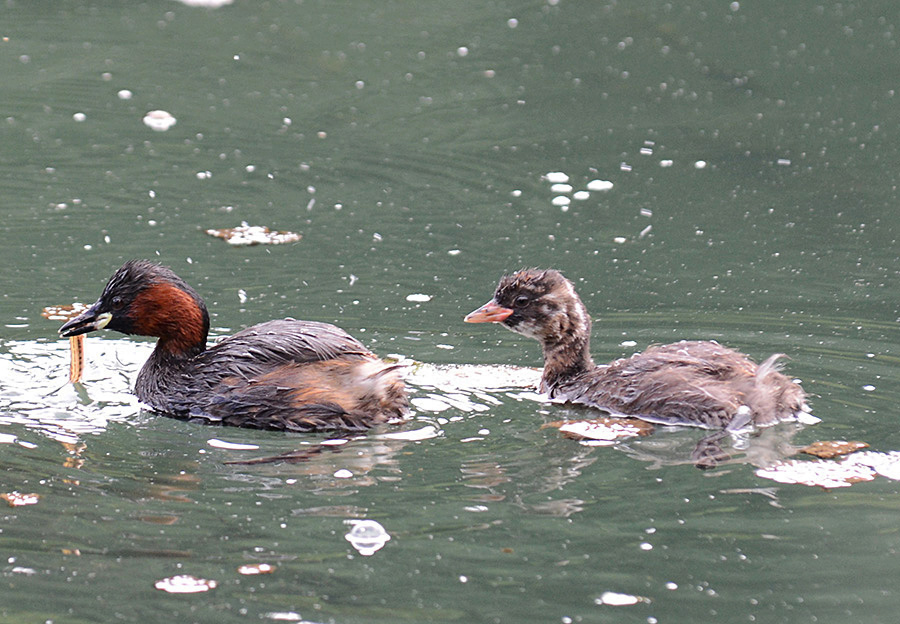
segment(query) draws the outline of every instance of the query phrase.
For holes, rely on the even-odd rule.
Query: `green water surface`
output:
[[[863,440],[879,451],[899,450],[900,336],[898,329],[898,16],[894,2],[424,1],[239,0],[220,8],[197,8],[173,1],[7,1],[0,8],[0,319],[0,492],[35,493],[37,504],[0,509],[0,622],[404,622],[895,623],[898,609],[899,484],[884,477],[838,490],[778,483],[755,475],[754,454],[735,447],[735,462],[704,472],[684,461],[702,432],[670,429],[605,447],[584,445],[542,425],[585,412],[534,400],[527,385],[533,374],[494,365],[540,366],[539,346],[499,327],[462,324],[462,316],[488,299],[500,274],[524,266],[557,267],[573,280],[594,317],[593,352],[599,362],[660,342],[711,337],[760,359],[779,351],[810,394],[817,427],[777,427],[748,442],[755,449],[835,439]],[[338,323],[376,351],[424,363],[410,381],[417,412],[410,422],[318,453],[322,437],[210,428],[144,412],[128,391],[152,343],[111,333],[88,337],[85,383],[67,384],[68,345],[40,312],[47,305],[94,301],[116,266],[137,256],[168,263],[208,300],[215,337],[267,319],[288,316]],[[203,232],[244,222],[302,234],[297,244],[234,247]],[[379,521],[391,538],[381,550],[363,556],[345,538],[351,519]],[[207,593],[169,594],[153,585],[181,573],[217,582]],[[298,450],[317,448],[304,462],[243,465],[226,462]],[[150,110],[167,110],[178,122],[166,132],[154,132],[141,121]],[[238,567],[259,562],[276,566],[271,574],[247,576]],[[565,174],[572,189],[552,188],[550,173]],[[594,179],[613,183],[607,190],[587,190]],[[614,593],[636,599],[617,606]]]

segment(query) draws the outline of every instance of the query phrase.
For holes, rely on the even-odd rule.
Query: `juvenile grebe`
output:
[[[197,292],[168,268],[145,260],[132,260],[117,269],[98,300],[87,311],[60,327],[60,335],[69,337],[105,328],[124,333],[157,337],[156,347],[136,378],[135,395],[153,409],[174,417],[235,426],[296,431],[361,430],[403,415],[409,405],[399,367],[386,364],[340,328],[324,323],[289,319],[269,321],[247,328],[208,347],[209,316],[205,304]]]
[[[616,415],[635,417],[649,422],[670,425],[687,425],[713,429],[739,429],[749,424],[762,426],[801,418],[808,410],[803,389],[779,371],[777,353],[758,365],[743,354],[712,341],[687,341],[652,347],[643,352],[599,366],[593,363],[589,351],[591,319],[572,284],[556,270],[523,270],[501,278],[492,300],[465,317],[466,322],[499,322],[511,330],[539,341],[543,349],[544,365],[540,389],[552,398],[602,409]]]

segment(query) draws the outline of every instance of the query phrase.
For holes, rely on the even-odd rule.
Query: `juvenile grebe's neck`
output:
[[[556,327],[552,332],[544,333],[540,338],[544,362],[542,378],[542,390],[548,391],[558,384],[591,369],[595,366],[590,354],[591,321],[586,309],[579,298],[570,302],[563,314],[553,315]]]

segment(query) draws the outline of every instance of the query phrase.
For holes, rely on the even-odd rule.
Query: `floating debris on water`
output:
[[[223,229],[210,229],[204,230],[208,235],[222,239],[232,245],[239,246],[245,246],[261,244],[280,244],[296,242],[302,238],[301,234],[285,231],[272,231],[266,226],[251,226],[245,221],[238,227]]]
[[[30,493],[27,494],[14,491],[12,492],[0,494],[0,499],[4,500],[12,507],[24,506],[38,504],[40,497],[38,494]]]
[[[839,461],[830,459],[804,460],[799,459],[780,461],[766,468],[757,470],[756,475],[783,483],[794,483],[808,485],[815,485],[826,488],[847,487],[856,483],[870,481],[879,476],[894,480],[900,480],[900,451],[879,452],[873,451],[851,452],[855,449],[868,447],[864,442],[817,442],[800,451],[810,453],[809,449],[826,453],[835,452],[835,456],[850,452]],[[828,454],[820,457],[830,457]]]
[[[603,442],[612,443],[621,438],[643,436],[649,435],[654,429],[652,424],[637,419],[618,417],[602,417],[594,419],[579,421],[557,421],[545,424],[540,428],[556,428],[567,437],[579,440],[587,440],[595,442]]]
[[[244,575],[248,575],[271,574],[278,568],[273,565],[265,563],[261,563],[259,564],[248,564],[242,565],[237,568],[237,573]]]
[[[88,308],[87,304],[78,303],[74,303],[69,305],[58,305],[45,307],[42,311],[42,316],[50,320],[61,321],[66,321],[76,317]]]
[[[423,303],[431,300],[433,296],[429,295],[420,293],[415,293],[406,296],[406,301]]]
[[[363,519],[365,520],[346,520],[345,524],[352,525],[352,529],[344,536],[358,552],[365,556],[370,556],[382,548],[391,538],[390,536],[381,524],[373,520]]]
[[[177,123],[176,118],[166,111],[162,110],[154,110],[147,112],[143,118],[143,123],[154,131],[161,132],[167,131],[169,129]]]
[[[900,480],[900,451],[880,452],[868,451],[864,451],[847,456],[843,461],[848,464],[868,466],[881,476],[894,480]]]
[[[187,593],[196,593],[205,592],[215,588],[218,583],[214,580],[209,580],[196,577],[189,575],[176,575],[176,576],[165,578],[158,581],[153,585],[156,589],[170,593],[182,594]]]
[[[852,486],[853,484],[873,480],[877,474],[871,467],[843,461],[839,462],[830,460],[818,459],[820,460],[788,460],[780,461],[766,468],[756,470],[756,476],[787,484],[799,484],[822,487],[827,489]]]
[[[868,444],[860,441],[817,441],[799,450],[803,453],[825,459],[829,459],[840,456],[849,454],[868,447]]]

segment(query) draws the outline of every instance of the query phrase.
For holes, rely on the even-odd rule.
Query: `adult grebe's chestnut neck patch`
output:
[[[137,294],[130,306],[128,313],[135,333],[159,338],[159,347],[174,355],[192,355],[205,349],[209,326],[208,314],[203,304],[193,295],[171,283],[162,282],[146,287]]]

